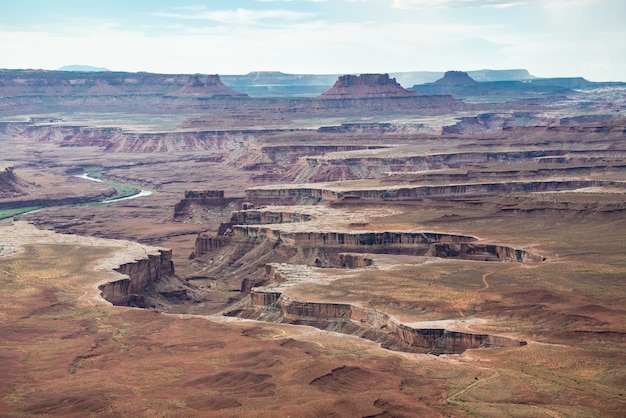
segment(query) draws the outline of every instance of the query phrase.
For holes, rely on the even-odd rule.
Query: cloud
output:
[[[392,7],[400,9],[418,9],[434,7],[447,8],[473,7],[478,8],[507,8],[526,5],[532,0],[524,0],[520,1],[510,0],[393,0]]]
[[[610,4],[616,0],[392,0],[392,7],[399,9],[422,9],[435,7],[440,8],[498,8],[500,9],[533,5],[543,7],[549,9],[566,9],[600,3]]]
[[[157,12],[148,13],[150,16],[181,20],[202,20],[228,24],[250,25],[269,20],[279,20],[290,21],[307,19],[316,16],[311,13],[283,10],[262,10],[240,9],[234,10],[196,10],[192,13],[179,13]]]
[[[567,9],[578,6],[584,6],[605,1],[603,0],[548,0],[543,3],[544,7],[548,9]]]

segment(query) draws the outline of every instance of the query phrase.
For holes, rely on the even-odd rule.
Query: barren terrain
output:
[[[626,123],[623,97],[592,89],[552,97],[540,88],[539,102],[471,103],[451,97],[403,93],[393,78],[368,76],[340,79],[329,95],[316,98],[245,98],[208,76],[201,84],[186,77],[173,78],[162,92],[159,77],[145,77],[147,87],[130,97],[110,88],[72,91],[66,86],[36,95],[20,85],[0,114],[0,295],[0,359],[0,409],[5,416],[275,416],[398,417],[429,416],[621,416],[626,406],[626,291],[623,286],[626,275]],[[89,107],[76,106],[76,97],[89,101]]]

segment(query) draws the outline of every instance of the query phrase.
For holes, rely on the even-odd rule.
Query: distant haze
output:
[[[110,71],[109,69],[102,67],[96,67],[85,65],[67,65],[57,69],[60,71],[70,71],[91,72],[103,72]]]
[[[164,73],[244,74],[254,71],[280,71],[293,74],[401,73],[422,70],[432,71],[525,68],[538,77],[583,77],[595,81],[626,81],[626,2],[622,0],[238,0],[225,1],[207,0],[184,1],[176,0],[111,0],[104,2],[21,0],[3,3],[0,15],[0,68],[67,69],[64,65],[77,63],[103,70]]]

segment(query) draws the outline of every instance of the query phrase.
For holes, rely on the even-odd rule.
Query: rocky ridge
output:
[[[14,167],[10,166],[4,166],[0,165],[0,199],[7,198],[12,198],[24,194],[24,189],[32,185],[19,177],[14,171]]]
[[[168,96],[191,96],[214,97],[220,96],[237,97],[247,96],[235,91],[222,84],[218,75],[185,74],[175,75],[144,73],[105,72],[44,71],[40,70],[0,70],[0,95],[6,97],[23,97],[44,95],[67,96],[103,96],[130,95],[149,96],[153,95]]]

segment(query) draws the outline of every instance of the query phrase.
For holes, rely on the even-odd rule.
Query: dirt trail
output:
[[[482,279],[482,281],[484,285],[484,287],[473,292],[472,297],[474,297],[480,292],[489,289],[490,286],[486,279],[489,275],[493,274],[495,272],[492,272],[494,271],[483,274]],[[465,315],[462,310],[461,307],[457,306],[457,310],[461,317],[465,318]],[[456,305],[460,304],[460,302]]]

